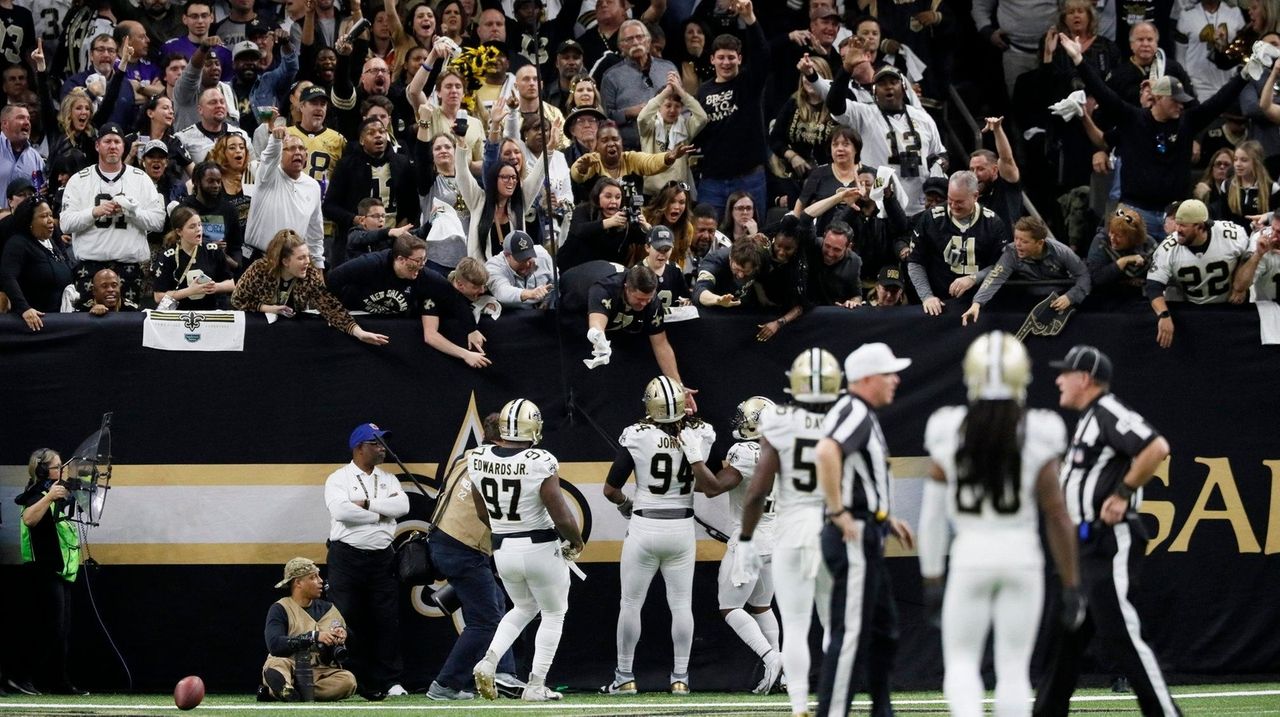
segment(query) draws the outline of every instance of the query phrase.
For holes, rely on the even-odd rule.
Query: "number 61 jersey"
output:
[[[963,423],[969,409],[965,406],[948,406],[936,410],[926,424],[925,447],[931,458],[945,474],[947,486],[947,515],[956,535],[951,550],[952,567],[1035,566],[1044,564],[1038,530],[1039,510],[1035,489],[1038,475],[1046,463],[1062,457],[1066,449],[1066,429],[1061,417],[1049,410],[1031,409],[1026,411],[1022,432],[1020,481],[1015,494],[1000,501],[995,496],[985,496],[982,484],[958,486],[956,455],[962,441]],[[977,466],[978,471],[994,470],[993,466]]]
[[[1229,221],[1218,220],[1209,223],[1209,238],[1207,244],[1198,250],[1180,243],[1171,235],[1156,248],[1147,279],[1166,285],[1166,299],[1186,301],[1197,304],[1225,303],[1229,297],[1232,278],[1238,263],[1248,259],[1251,252],[1249,239],[1244,229]]]
[[[637,487],[633,499],[634,510],[692,508],[694,504],[693,488],[694,478],[691,464],[685,455],[679,438],[669,434],[656,424],[639,422],[624,428],[618,443],[628,451],[633,461]],[[709,423],[685,419],[685,425],[694,429],[708,448],[715,442],[716,433]]]
[[[492,445],[485,445],[473,450],[468,461],[468,475],[474,487],[479,490],[489,514],[492,533],[500,534],[543,529],[554,529],[554,524],[540,496],[540,489],[543,481],[558,475],[558,461],[550,452],[534,448],[511,448]]]

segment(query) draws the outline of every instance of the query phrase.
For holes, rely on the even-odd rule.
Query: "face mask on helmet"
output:
[[[759,425],[761,416],[764,410],[775,405],[773,401],[763,396],[754,396],[738,404],[732,423],[733,436],[740,440],[757,440],[761,435]]]
[[[824,349],[810,347],[794,359],[787,374],[789,385],[787,391],[796,401],[804,403],[829,403],[838,399],[843,390],[843,374],[839,363],[835,356]]]
[[[1020,404],[1025,402],[1026,390],[1031,380],[1031,365],[1029,355],[1024,345],[1009,333],[993,331],[978,337],[967,350],[963,364],[964,377],[969,401],[990,400],[1015,400]]]
[[[526,399],[514,399],[503,406],[499,416],[499,437],[504,440],[522,442],[538,443],[541,439],[541,432],[543,423],[540,411],[536,404]]]
[[[661,376],[650,381],[646,387],[643,400],[646,414],[650,419],[658,423],[672,423],[685,417],[685,399],[683,387],[677,382],[665,376]]]

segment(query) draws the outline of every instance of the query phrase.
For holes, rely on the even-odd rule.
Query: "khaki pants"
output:
[[[356,691],[357,683],[353,673],[340,668],[318,665],[313,665],[314,683],[314,696],[316,701],[338,701],[351,696]],[[286,688],[293,690],[294,660],[290,658],[270,656],[263,667],[264,675],[266,670],[274,670],[283,675]],[[281,699],[281,694],[275,696]]]

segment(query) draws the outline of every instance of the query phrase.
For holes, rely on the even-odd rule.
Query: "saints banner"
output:
[[[245,323],[243,311],[170,311],[146,310],[143,325],[143,336],[142,345],[147,348],[171,351],[244,351]]]

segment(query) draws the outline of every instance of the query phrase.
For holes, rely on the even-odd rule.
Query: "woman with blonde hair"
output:
[[[91,165],[97,163],[96,140],[96,132],[94,128],[93,102],[85,89],[78,87],[73,89],[61,100],[57,117],[58,133],[50,137],[49,154],[50,161],[74,149],[84,153]]]
[[[1126,298],[1140,298],[1156,243],[1148,234],[1144,220],[1139,213],[1121,204],[1096,235],[1086,257],[1086,265],[1090,273],[1092,284],[1091,295],[1095,297]]]
[[[1255,140],[1247,140],[1236,147],[1233,154],[1233,173],[1222,195],[1210,208],[1212,218],[1231,221],[1246,229],[1251,229],[1251,220],[1247,217],[1265,214],[1275,208],[1280,197],[1277,193],[1280,186],[1273,182],[1264,164],[1264,152],[1261,144]]]
[[[371,345],[384,345],[389,341],[386,336],[363,330],[342,305],[327,289],[320,271],[311,262],[310,250],[304,238],[292,229],[284,229],[275,234],[268,246],[265,255],[252,263],[235,286],[231,302],[233,310],[274,314],[288,319],[309,309],[315,309],[333,327]]]
[[[1234,164],[1234,149],[1225,146],[1214,153],[1192,192],[1193,197],[1202,201],[1208,206],[1214,206],[1224,194],[1232,175]]]
[[[768,138],[773,155],[769,164],[772,188],[769,197],[781,197],[781,206],[789,206],[799,194],[805,179],[813,168],[831,162],[829,143],[833,130],[838,126],[818,90],[806,77],[812,74],[829,81],[832,76],[831,68],[824,58],[812,58],[806,55],[796,64],[801,76],[796,91],[787,99],[773,121]]]
[[[242,233],[246,225],[249,207],[256,183],[255,172],[258,162],[251,158],[248,145],[242,136],[232,133],[228,133],[217,140],[206,159],[216,164],[221,172],[224,193],[231,206],[236,209],[238,222]]]
[[[234,291],[235,283],[231,276],[223,250],[216,243],[203,241],[203,225],[201,215],[191,207],[179,206],[170,215],[170,224],[173,228],[165,236],[163,242],[164,249],[154,263],[153,284],[154,299],[159,304],[166,298],[176,302],[175,308],[182,310],[208,310],[226,308],[227,296]]]

